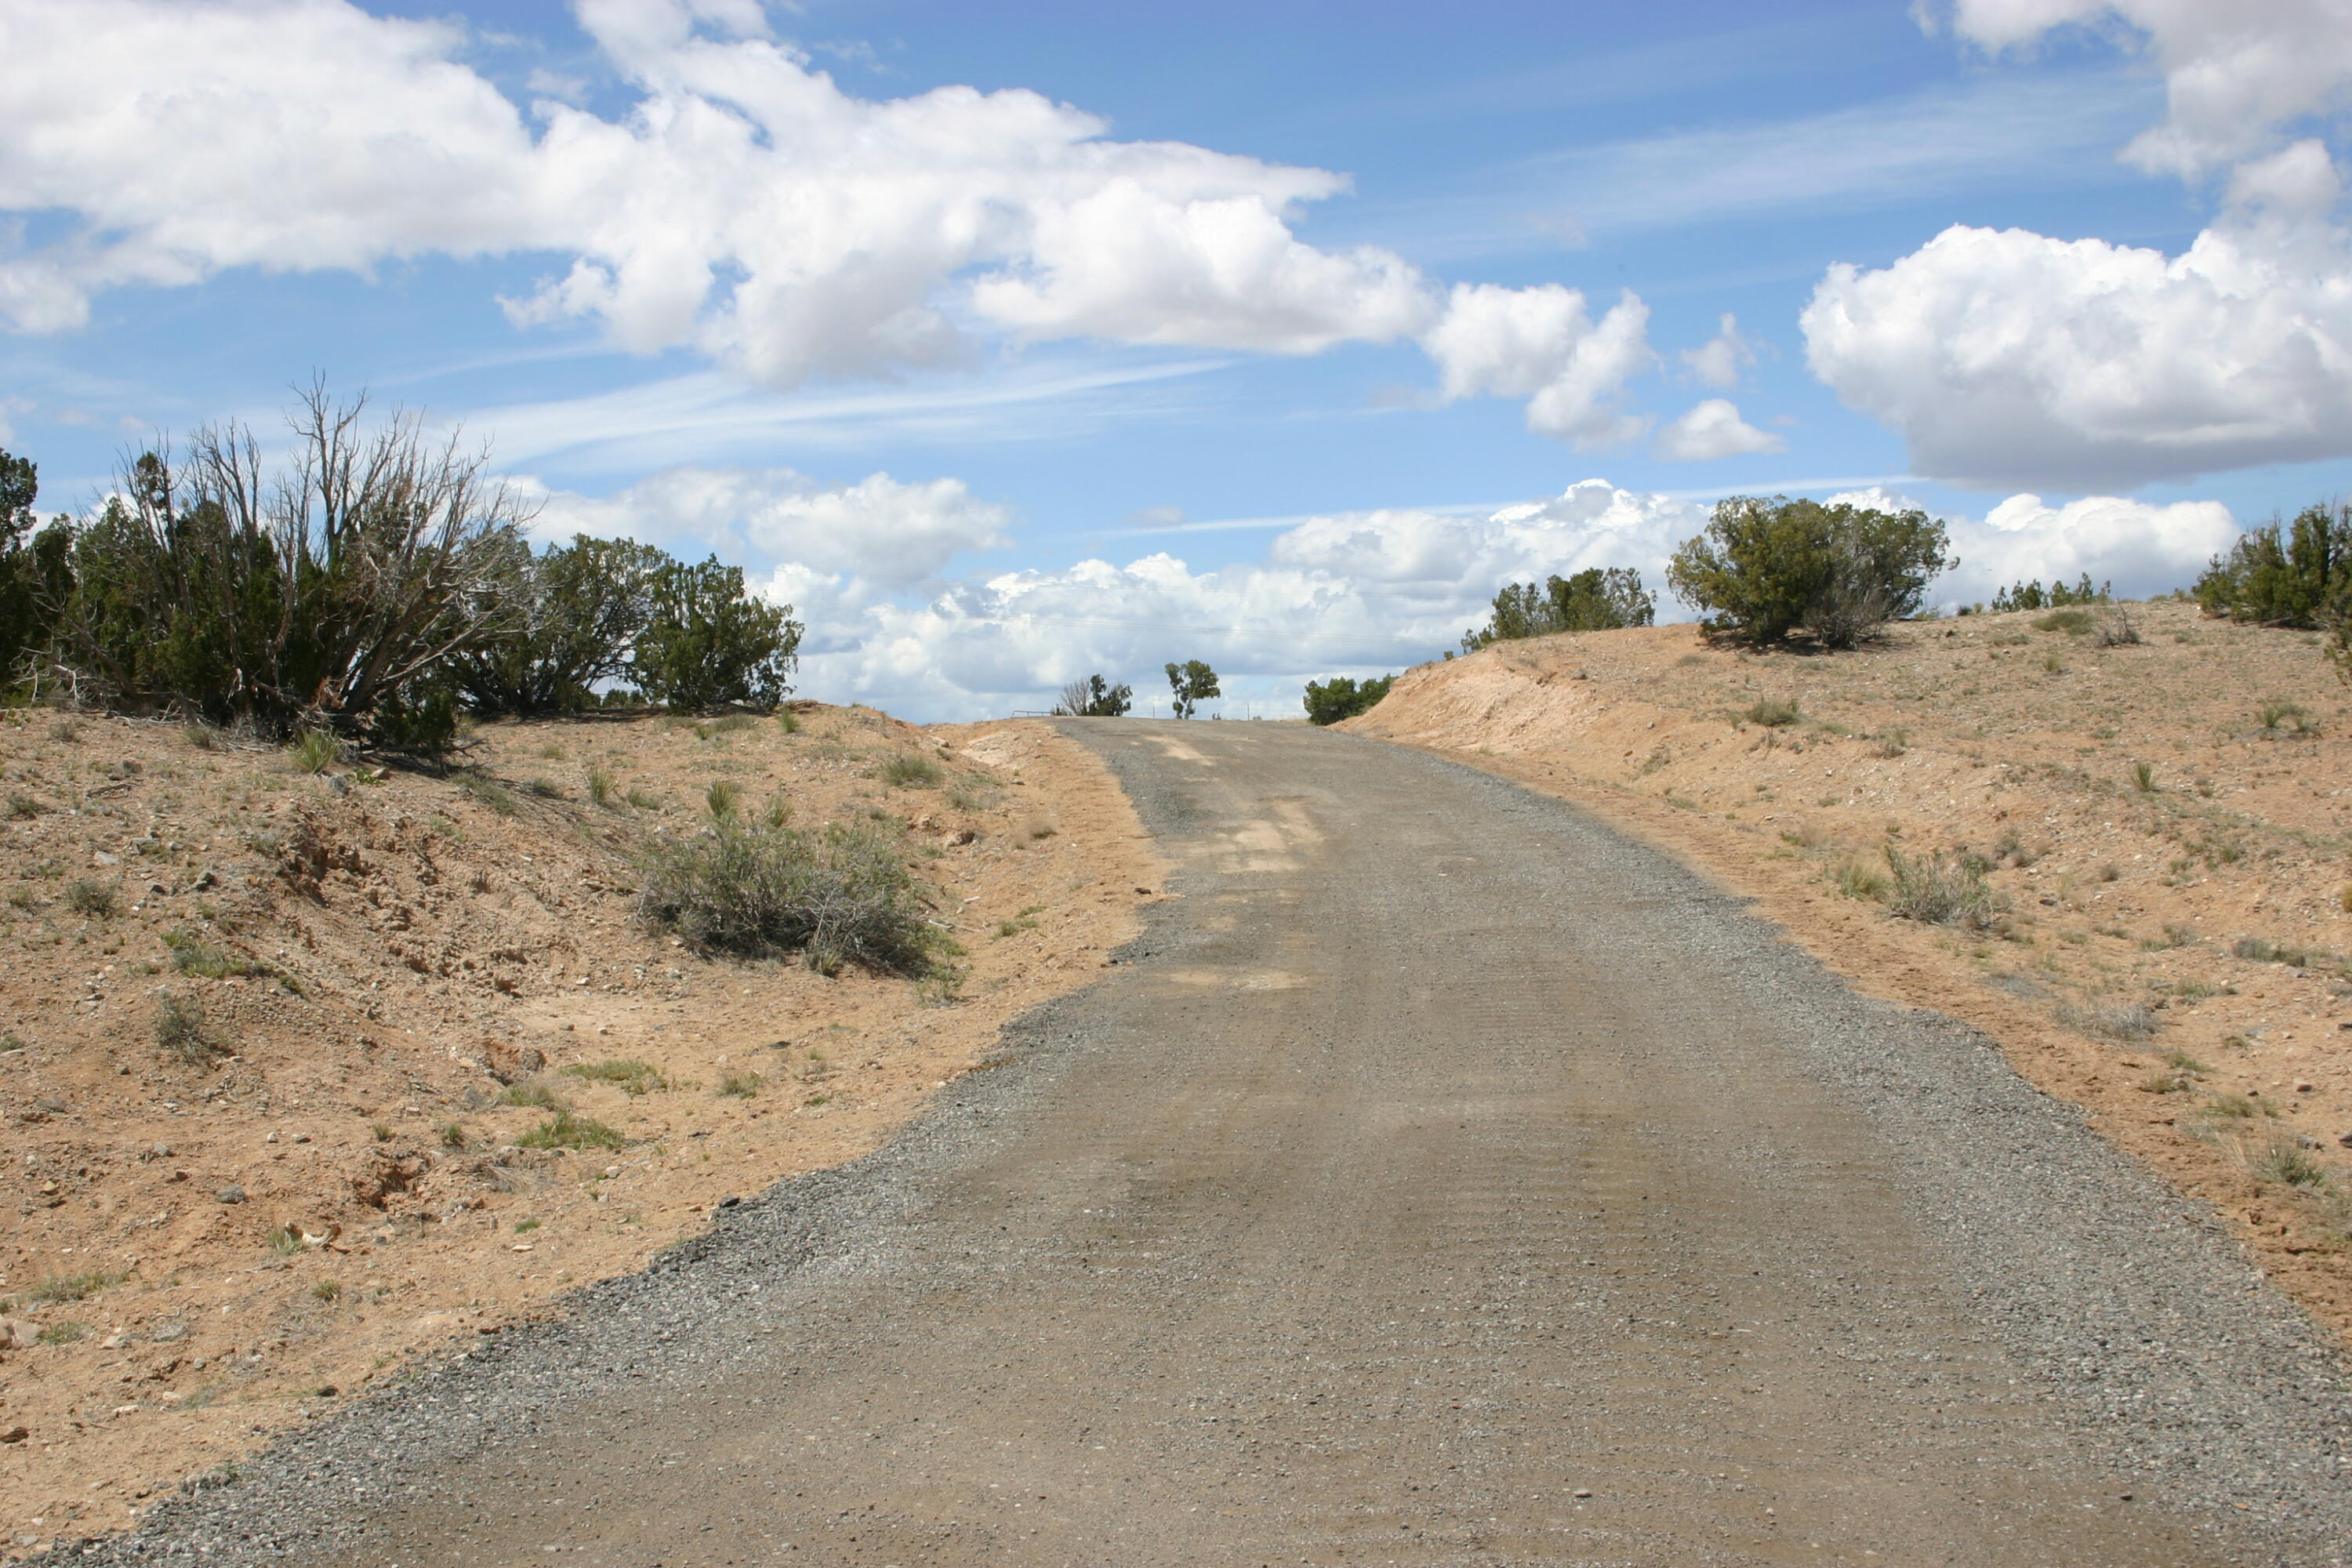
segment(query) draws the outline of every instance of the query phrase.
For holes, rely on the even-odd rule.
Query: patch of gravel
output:
[[[2083,1110],[2039,1091],[2011,1068],[1994,1039],[1946,1016],[1863,997],[1713,881],[1575,808],[1460,764],[1415,752],[1422,762],[1488,793],[1496,811],[1556,823],[1591,862],[1683,917],[1610,931],[1611,939],[1648,949],[1627,958],[1738,977],[1754,1009],[1821,1083],[1905,1153],[1901,1194],[1991,1331],[2028,1376],[2018,1393],[2070,1430],[2083,1447],[2119,1470],[2147,1475],[2143,1494],[2182,1508],[2233,1514],[2271,1532],[2283,1564],[2352,1563],[2352,1366],[2339,1344],[2250,1265],[2220,1218],[2096,1135]]]

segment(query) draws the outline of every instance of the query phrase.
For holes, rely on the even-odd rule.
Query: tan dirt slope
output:
[[[985,1063],[1003,1022],[1095,974],[1160,886],[1161,870],[1118,786],[1092,755],[1035,723],[918,730],[870,710],[798,705],[796,733],[776,720],[688,723],[641,719],[487,726],[463,778],[298,770],[286,752],[157,723],[16,712],[0,721],[0,1502],[6,1554],[123,1525],[152,1494],[236,1456],[418,1354],[551,1305],[571,1285],[628,1269],[704,1223],[715,1203],[872,1150],[943,1081]],[[694,956],[635,919],[628,847],[645,830],[693,831],[721,782],[756,810],[780,793],[802,825],[873,814],[899,821],[935,919],[963,950],[949,980],[927,983]],[[614,1130],[620,1147],[525,1147],[559,1110]],[[159,1030],[168,1008],[195,1009],[209,1045],[176,1052]],[[894,787],[881,771],[894,758],[918,775]]]
[[[2115,616],[1986,616],[1898,626],[1880,647],[1834,657],[1708,647],[1688,626],[1530,639],[1407,672],[1381,704],[1346,728],[1434,751],[1577,802],[1707,868],[1864,992],[1959,1016],[1990,1033],[2038,1088],[2087,1108],[2106,1135],[2231,1217],[2253,1258],[2324,1322],[2352,1334],[2352,702],[2308,634],[2230,626],[2175,602],[2122,607],[2140,642],[2101,643]],[[1980,868],[1993,900],[1979,923],[1933,924],[1891,912],[1889,850],[1907,862]]]

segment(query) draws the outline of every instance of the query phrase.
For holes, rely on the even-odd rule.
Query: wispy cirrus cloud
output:
[[[1231,362],[1194,358],[1137,363],[1083,358],[1021,363],[984,380],[938,378],[912,384],[849,391],[775,393],[718,372],[698,372],[579,397],[477,408],[463,417],[467,431],[489,439],[502,466],[526,465],[556,457],[578,472],[614,472],[765,453],[785,437],[796,447],[856,447],[899,437],[972,442],[1062,437],[1111,418],[1168,405],[1170,383],[1214,374]]]
[[[1412,202],[1357,204],[1352,222],[1380,230],[1424,263],[1558,247],[1566,235],[1586,239],[1751,217],[1907,205],[1976,190],[2049,190],[2112,183],[2135,177],[2114,163],[2111,151],[2161,102],[2158,86],[2125,72],[2078,72],[1970,79],[1822,114],[1727,125],[1570,147],[1500,165],[1453,193]]]

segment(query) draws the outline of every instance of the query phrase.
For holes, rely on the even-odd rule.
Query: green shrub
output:
[[[2257,710],[2256,716],[2264,731],[2276,731],[2284,722],[2298,736],[2317,733],[2317,726],[2307,709],[2297,703],[2283,700],[2273,700],[2264,703]]]
[[[677,712],[730,704],[772,710],[787,695],[803,628],[785,606],[773,605],[746,592],[740,567],[722,566],[714,557],[697,566],[671,561],[655,574],[650,585],[651,609],[630,661],[630,674],[648,698]]]
[[[2162,1019],[2149,1009],[2137,1004],[2082,1005],[2062,1005],[2053,1011],[2060,1024],[2091,1037],[2127,1044],[2147,1040],[2159,1029]]]
[[[813,833],[766,821],[727,819],[689,838],[649,838],[639,851],[640,910],[652,926],[677,933],[698,950],[758,957],[801,952],[821,971],[853,963],[885,973],[927,973],[937,943],[921,914],[900,836],[875,824],[835,824]]]
[[[1799,703],[1794,700],[1761,699],[1742,712],[1741,717],[1748,722],[1768,728],[1786,727],[1799,722],[1802,717]]]
[[[342,758],[343,745],[339,738],[328,731],[313,730],[303,732],[288,749],[289,758],[298,770],[314,775],[325,773]]]
[[[943,782],[944,774],[935,761],[919,755],[901,753],[891,756],[882,764],[879,773],[884,783],[895,787],[937,787]]]
[[[1885,853],[1894,879],[1885,900],[1891,911],[1900,917],[1927,923],[1982,929],[1990,925],[2002,907],[2000,896],[1989,886],[1980,871],[1964,862],[1938,855],[1924,858],[1910,857],[1890,847]]]
[[[1840,891],[1846,896],[1868,901],[1878,901],[1885,899],[1890,889],[1888,879],[1861,860],[1848,860],[1838,868],[1835,878]]]
[[[1366,679],[1360,684],[1350,677],[1334,677],[1323,683],[1309,681],[1305,688],[1304,706],[1311,724],[1328,726],[1367,711],[1383,699],[1391,688],[1396,676],[1388,675]]]
[[[478,771],[467,770],[455,774],[455,782],[458,788],[496,815],[513,816],[520,807],[513,791],[503,783]]]
[[[2326,1167],[2297,1143],[2282,1140],[2271,1144],[2250,1163],[2250,1169],[2259,1178],[2309,1191],[2325,1191],[2330,1184]]]
[[[2062,608],[2072,605],[2104,605],[2112,601],[2112,583],[2105,584],[2095,589],[2086,573],[2076,586],[2069,587],[2061,580],[2055,580],[2045,589],[2037,580],[2027,580],[1997,593],[1990,607],[1993,613],[2019,612]]]
[[[731,781],[722,779],[712,782],[706,789],[705,797],[708,811],[713,820],[719,822],[731,821],[737,814],[742,792],[740,786]]]
[[[1495,642],[1547,635],[1651,626],[1654,619],[1654,595],[1643,587],[1638,571],[1629,568],[1591,568],[1564,579],[1554,574],[1539,587],[1534,583],[1508,584],[1496,595],[1488,625],[1464,634],[1463,651],[1474,652]]]
[[[53,660],[74,671],[79,688],[121,706],[179,710],[215,722],[243,717],[280,731],[311,726],[360,734],[458,649],[505,636],[511,600],[498,590],[530,511],[518,494],[486,476],[484,457],[428,439],[417,417],[397,414],[371,432],[362,426],[362,405],[337,406],[314,388],[297,410],[295,453],[276,475],[264,470],[257,438],[236,425],[198,430],[181,463],[152,451],[131,461],[100,516],[73,531],[69,582],[51,635]]]
[[[764,1080],[757,1072],[730,1072],[722,1074],[716,1092],[719,1096],[728,1098],[751,1098],[759,1092]]]
[[[163,939],[172,956],[173,967],[180,973],[214,979],[234,976],[266,976],[275,973],[269,966],[250,959],[229,954],[204,941],[198,934],[184,928],[168,932]]]
[[[2095,618],[2088,610],[2078,608],[2064,608],[2037,617],[2032,624],[2036,629],[2078,635],[2089,633]]]
[[[2352,612],[2352,503],[2308,507],[2287,526],[2273,521],[2245,531],[2226,555],[2214,558],[2195,586],[2195,597],[2207,615],[2267,626],[2339,629]]]
[[[599,765],[591,769],[588,775],[588,791],[593,804],[603,808],[612,808],[618,793],[617,778],[610,768]]]
[[[513,635],[497,643],[467,650],[453,661],[453,679],[475,711],[528,716],[572,711],[597,704],[595,684],[625,675],[639,637],[653,618],[655,579],[672,560],[657,548],[625,540],[604,541],[576,535],[570,545],[551,545],[536,558],[524,552],[512,561],[504,588],[516,610]]]
[[[1118,717],[1127,715],[1131,709],[1132,690],[1127,684],[1110,685],[1097,673],[1071,683],[1063,688],[1053,711],[1055,715],[1077,717]]]
[[[505,1086],[498,1095],[498,1103],[504,1106],[530,1108],[558,1110],[564,1109],[562,1103],[541,1080],[531,1079]]]
[[[520,1147],[535,1149],[562,1148],[576,1150],[590,1148],[617,1150],[625,1146],[625,1139],[619,1131],[604,1123],[564,1110],[557,1112],[550,1121],[522,1135],[517,1142]]]
[[[2098,619],[2093,640],[2097,647],[2107,647],[2141,645],[2144,639],[2136,624],[2125,610],[2116,609]]]
[[[1800,633],[1828,647],[1851,647],[1887,621],[1917,613],[1929,581],[1949,566],[1945,526],[1917,510],[1894,514],[1842,503],[1832,507],[1802,499],[1732,497],[1718,502],[1706,533],[1683,543],[1668,563],[1667,583],[1681,598],[1708,614],[1703,625],[1709,634],[1759,645],[1780,643]]]
[[[63,893],[63,900],[67,908],[75,913],[99,919],[110,919],[117,913],[119,903],[118,890],[110,885],[86,879],[77,879],[68,883]]]
[[[52,1276],[37,1282],[26,1293],[27,1300],[38,1304],[54,1304],[84,1300],[121,1283],[128,1278],[128,1273],[100,1269],[65,1276]]]
[[[166,1057],[190,1066],[206,1066],[223,1053],[207,1022],[200,1001],[193,995],[169,993],[158,1001],[152,1029],[159,1047]]]
[[[587,1080],[614,1084],[633,1099],[668,1087],[668,1080],[653,1066],[641,1060],[616,1058],[592,1064],[572,1064],[561,1069],[566,1075]]]

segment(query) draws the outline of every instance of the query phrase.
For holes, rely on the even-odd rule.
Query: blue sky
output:
[[[1502,580],[1587,564],[1658,565],[1720,494],[1880,489],[1952,520],[1961,600],[2022,572],[2089,570],[2141,591],[2182,582],[2232,526],[2347,490],[2352,458],[2352,307],[2336,171],[2352,21],[2340,0],[2201,6],[2191,0],[1977,0],[1801,5],[1011,5],[693,0],[352,7],[333,0],[0,0],[0,444],[41,464],[45,508],[87,506],[126,444],[230,416],[269,429],[291,384],[313,374],[462,425],[544,501],[544,531],[621,531],[736,561],[811,623],[803,690],[929,719],[1010,711],[1090,668],[1148,686],[1163,659],[1205,655],[1227,673],[1234,712],[1285,710],[1305,678],[1418,661],[1454,641]]]

